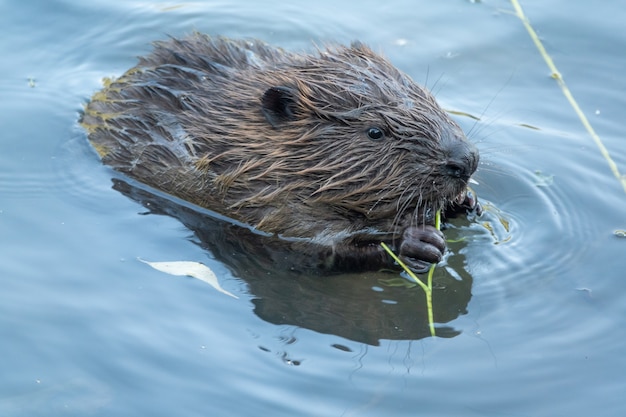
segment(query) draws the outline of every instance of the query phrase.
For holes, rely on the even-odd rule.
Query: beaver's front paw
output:
[[[413,226],[408,228],[404,231],[399,250],[400,259],[415,272],[421,273],[427,271],[431,263],[437,263],[442,259],[446,244],[443,233],[432,226],[426,225],[417,227]]]

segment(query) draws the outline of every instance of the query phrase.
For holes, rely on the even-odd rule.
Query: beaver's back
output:
[[[138,65],[117,79],[107,83],[102,91],[94,95],[85,110],[81,124],[88,130],[90,141],[101,157],[104,163],[142,182],[191,202],[226,214],[223,206],[234,205],[239,197],[233,191],[226,197],[219,194],[220,178],[229,183],[228,170],[233,168],[231,161],[220,164],[212,163],[209,169],[208,159],[227,153],[240,141],[248,141],[247,129],[266,124],[259,109],[259,100],[267,86],[255,80],[254,74],[289,63],[298,63],[299,57],[260,42],[214,38],[199,33],[187,38],[155,43],[154,51],[150,55],[140,58]],[[239,155],[234,165],[244,164],[246,158]],[[190,133],[196,123],[203,132]]]
[[[183,167],[195,159],[194,148],[181,124],[182,112],[199,112],[208,115],[211,107],[222,107],[217,113],[237,107],[241,110],[248,100],[236,103],[235,92],[230,85],[242,82],[249,70],[259,71],[267,67],[274,68],[288,62],[298,61],[298,57],[260,42],[214,38],[199,33],[191,37],[155,43],[154,51],[150,55],[140,58],[138,64],[117,79],[107,81],[103,90],[93,96],[86,108],[81,122],[88,132],[90,141],[105,163],[121,171],[143,179],[149,179],[150,172],[142,173],[144,169],[158,175],[170,166]],[[155,156],[150,161],[150,166],[142,166],[139,156],[146,152]],[[214,117],[203,122],[217,124],[220,120]]]

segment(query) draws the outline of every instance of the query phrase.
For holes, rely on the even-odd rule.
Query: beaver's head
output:
[[[270,77],[275,82],[262,94],[261,109],[266,121],[272,128],[265,132],[277,146],[267,156],[283,167],[287,158],[290,173],[287,181],[302,184],[303,189],[295,190],[311,202],[318,202],[359,212],[372,219],[393,216],[399,212],[427,207],[437,209],[463,194],[470,177],[476,170],[479,158],[478,151],[465,137],[459,126],[441,109],[432,95],[371,50],[360,44],[354,44],[349,48],[340,48],[323,51],[288,69],[276,69]]]

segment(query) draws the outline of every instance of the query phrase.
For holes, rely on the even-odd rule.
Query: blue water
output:
[[[82,2],[44,0],[0,2],[0,150],[0,416],[175,416],[383,416],[626,416],[626,326],[626,240],[613,234],[626,226],[626,193],[572,109],[507,1],[367,1],[356,4],[323,0],[305,4],[266,1],[172,2],[104,1]],[[376,273],[294,284],[272,280],[272,276],[242,277],[199,245],[193,233],[174,217],[153,214],[112,187],[113,172],[101,165],[77,123],[82,106],[101,85],[102,78],[119,75],[150,49],[150,41],[195,31],[238,37],[256,37],[291,50],[312,50],[312,45],[361,39],[433,91],[446,109],[479,117],[454,116],[482,152],[475,190],[489,209],[482,219],[457,223],[446,233],[466,239],[450,246],[450,254],[438,270],[439,328],[446,337],[431,338],[423,333],[419,290],[384,286]],[[622,175],[626,172],[623,117],[626,106],[625,2],[554,2],[521,2],[528,16]],[[150,268],[137,258],[155,261],[192,260],[210,265],[235,300],[192,278],[171,276]]]

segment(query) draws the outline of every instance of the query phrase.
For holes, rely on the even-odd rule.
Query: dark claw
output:
[[[430,269],[431,263],[410,258],[406,258],[402,260],[405,264],[407,266],[415,273],[416,273],[420,274],[425,273]]]
[[[404,231],[402,241],[399,249],[400,259],[415,272],[425,272],[429,267],[431,263],[437,263],[442,259],[446,244],[443,233],[430,225],[415,227],[409,227]]]
[[[466,214],[472,211],[478,216],[482,215],[483,210],[474,192],[469,188],[467,188],[464,199],[461,203],[453,202],[448,205],[445,210],[444,215],[445,218],[453,218],[460,214]]]

